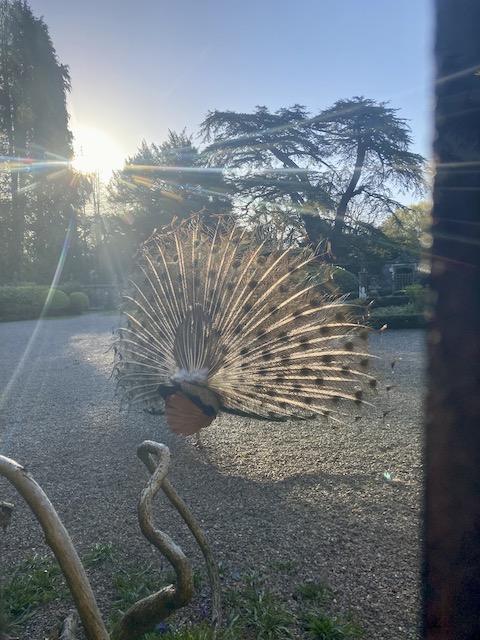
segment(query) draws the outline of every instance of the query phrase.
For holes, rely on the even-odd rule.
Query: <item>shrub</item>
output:
[[[78,282],[70,280],[58,286],[58,290],[59,289],[64,292],[69,296],[71,293],[81,291],[82,289],[82,285]]]
[[[73,292],[69,295],[69,312],[73,314],[81,314],[88,310],[90,306],[90,301],[87,295],[82,292],[77,291]]]
[[[407,297],[410,302],[415,308],[417,312],[423,312],[426,307],[426,301],[427,297],[428,289],[420,284],[408,285],[410,286],[405,287],[405,292]]]
[[[372,309],[377,309],[383,307],[397,306],[401,306],[405,305],[408,300],[405,295],[397,295],[395,296],[391,295],[389,296],[369,297],[364,300],[367,304],[373,301]]]
[[[389,312],[372,315],[368,322],[369,326],[375,329],[379,329],[386,325],[388,329],[417,329],[426,327],[426,319],[424,314],[402,311],[402,308],[396,307]]]
[[[62,291],[55,289],[50,292],[50,287],[42,285],[22,285],[18,286],[0,286],[0,321],[10,321],[32,319],[40,317],[43,311],[46,315],[60,315],[68,311],[69,301],[67,295]],[[48,297],[48,307],[45,306]]]
[[[48,305],[46,309],[46,315],[50,316],[55,315],[60,315],[65,314],[68,310],[69,305],[69,301],[68,297],[64,292],[57,289],[53,289]],[[49,293],[49,289],[50,288],[46,287],[46,292],[45,301]]]
[[[333,281],[338,288],[338,293],[342,294],[346,294],[353,293],[358,296],[359,285],[359,281],[357,276],[351,272],[341,267],[333,266],[331,272]]]

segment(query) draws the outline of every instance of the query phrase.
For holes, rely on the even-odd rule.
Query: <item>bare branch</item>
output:
[[[93,640],[108,640],[109,636],[103,622],[92,590],[82,564],[69,535],[49,499],[33,478],[21,465],[10,459],[0,455],[0,474],[9,480],[28,504],[43,529],[47,543],[52,550],[61,568],[73,597],[88,639]]]
[[[185,503],[175,491],[167,479],[165,478],[162,484],[162,489],[169,500],[179,513],[187,525],[194,536],[204,556],[209,577],[212,595],[212,622],[217,625],[221,624],[221,596],[220,581],[218,571],[218,566],[215,560],[207,540],[203,532]],[[138,457],[142,460],[149,471],[153,474],[156,467],[153,455],[160,456],[163,448],[168,449],[163,445],[150,441],[145,441],[139,447],[137,451]]]
[[[152,508],[153,499],[164,484],[170,461],[170,451],[165,445],[146,440],[138,449],[137,453],[152,474],[149,482],[142,494],[138,508],[139,521],[142,532],[149,542],[157,548],[168,560],[172,565],[176,573],[177,581],[177,586],[170,585],[134,604],[126,613],[115,628],[112,634],[112,640],[137,640],[176,610],[188,604],[194,595],[193,574],[189,561],[183,552],[167,534],[155,528],[153,523]],[[154,461],[154,454],[157,458],[157,462]]]
[[[10,524],[11,520],[11,516],[14,509],[14,505],[10,503],[4,501],[0,501],[0,526],[5,530],[8,525]]]
[[[59,640],[77,640],[77,634],[79,621],[79,617],[77,611],[71,611],[65,620],[63,624],[61,634]]]

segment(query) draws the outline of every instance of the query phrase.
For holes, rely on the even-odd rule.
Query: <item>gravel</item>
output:
[[[134,452],[145,438],[162,442],[170,448],[173,462],[169,477],[204,529],[222,566],[225,591],[245,574],[256,571],[266,576],[267,585],[294,608],[302,606],[296,598],[299,583],[320,582],[334,591],[337,609],[351,613],[373,640],[419,639],[420,517],[422,494],[422,407],[424,384],[424,331],[389,331],[371,336],[371,352],[381,357],[374,362],[380,389],[373,407],[355,424],[337,425],[332,421],[272,423],[222,415],[204,433],[204,449],[195,448],[193,440],[170,434],[162,417],[119,410],[112,373],[111,332],[118,322],[115,316],[91,314],[80,317],[0,324],[0,451],[25,466],[50,497],[80,553],[93,548],[97,542],[121,542],[126,563],[131,559],[166,564],[141,536],[136,519],[136,504],[148,474]],[[41,530],[25,504],[4,479],[0,479],[0,499],[16,502],[13,522],[0,539],[3,570],[7,571],[28,553],[47,553]],[[202,558],[180,519],[163,498],[158,500],[156,523],[181,545],[196,567],[202,567]],[[40,638],[68,611],[68,602],[43,611],[31,621],[23,638]],[[102,609],[107,613],[109,594],[106,574],[97,572],[91,578]],[[195,619],[207,592],[205,587],[182,615]]]

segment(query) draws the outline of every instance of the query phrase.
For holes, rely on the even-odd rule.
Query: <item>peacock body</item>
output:
[[[318,264],[318,255],[309,248],[294,251],[283,247],[281,241],[219,219],[213,228],[205,227],[199,216],[160,233],[155,233],[142,247],[139,255],[140,275],[134,279],[131,292],[125,296],[124,319],[115,344],[115,374],[124,399],[131,405],[142,405],[153,410],[164,408],[169,428],[175,432],[190,435],[209,425],[221,410],[271,420],[332,416],[334,420],[350,414],[365,402],[365,391],[375,387],[376,381],[368,372],[369,356],[366,350],[367,330],[356,322],[347,305],[323,291],[318,277],[311,277],[312,267],[323,275],[323,283],[328,282],[328,268]]]

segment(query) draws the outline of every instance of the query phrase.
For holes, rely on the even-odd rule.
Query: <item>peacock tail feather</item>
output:
[[[358,324],[350,307],[325,291],[329,278],[328,266],[319,262],[318,253],[309,248],[294,250],[282,246],[282,240],[219,219],[214,228],[205,227],[199,216],[152,236],[142,247],[139,256],[140,271],[124,301],[123,322],[115,344],[115,375],[124,399],[131,405],[142,405],[154,410],[164,407],[171,430],[188,435],[210,424],[220,410],[266,419],[308,418],[321,415],[339,419],[365,403],[365,391],[376,387],[376,380],[367,372],[371,357],[367,352],[368,329]]]

